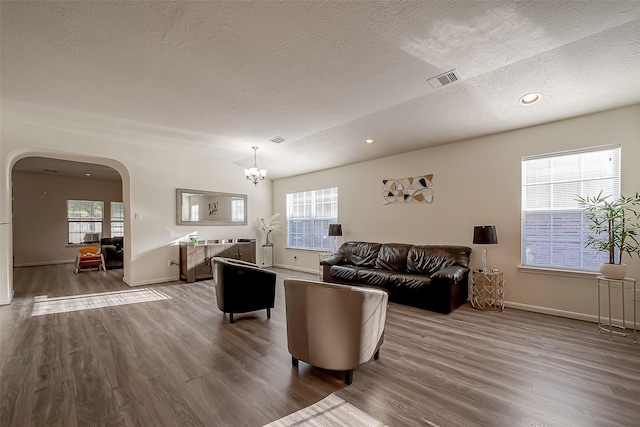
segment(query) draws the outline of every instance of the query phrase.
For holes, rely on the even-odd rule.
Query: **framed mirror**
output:
[[[176,189],[176,212],[178,225],[247,225],[247,196],[242,194],[236,194],[183,189]]]

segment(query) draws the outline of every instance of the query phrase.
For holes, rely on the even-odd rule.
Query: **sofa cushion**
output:
[[[394,273],[389,278],[389,286],[396,288],[415,289],[425,287],[431,283],[431,279],[429,277],[412,274],[398,273]]]
[[[361,242],[345,242],[339,249],[338,253],[343,258],[343,262],[348,265],[353,265],[365,267],[375,267],[376,261],[381,244],[377,243]]]
[[[407,262],[407,254],[412,245],[405,244],[392,243],[388,244],[381,244],[376,261],[376,267],[380,269],[402,272],[406,272]]]
[[[358,268],[354,266],[335,265],[331,266],[329,272],[332,278],[340,280],[356,281],[356,276]]]
[[[389,278],[395,273],[390,271],[377,269],[366,268],[362,268],[357,270],[356,277],[357,282],[374,286],[384,288],[386,288],[389,282]]]
[[[436,272],[442,269],[455,264],[467,267],[470,255],[470,248],[459,246],[441,246],[423,245],[421,246],[414,246],[408,251],[407,260],[407,272],[415,274],[431,275]]]

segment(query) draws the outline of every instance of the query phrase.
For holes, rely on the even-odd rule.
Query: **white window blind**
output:
[[[104,203],[100,201],[67,200],[68,236],[68,242],[72,244],[91,242],[99,242],[102,234],[102,224],[104,207]]]
[[[584,248],[584,241],[589,232],[582,211],[578,205],[577,196],[596,196],[600,193],[617,198],[620,194],[620,146],[606,146],[592,149],[525,158],[522,161],[522,265],[528,266],[587,271],[597,271],[600,262],[607,262],[607,254],[598,254],[590,248]]]
[[[111,215],[110,233],[111,237],[117,237],[124,236],[124,215],[123,202],[110,202],[110,217]]]
[[[331,249],[332,241],[327,237],[329,224],[337,223],[338,205],[338,189],[335,187],[287,194],[287,246],[293,248],[316,249]]]

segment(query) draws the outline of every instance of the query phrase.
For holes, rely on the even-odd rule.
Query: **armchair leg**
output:
[[[233,313],[230,312],[229,314],[230,318],[230,323],[232,323],[233,325],[234,321]]]
[[[347,370],[345,371],[344,380],[347,385],[348,385],[352,384],[353,380],[353,370]]]
[[[378,360],[380,356],[380,349],[378,349],[374,354],[373,358],[375,359],[373,360]]]
[[[267,313],[267,318],[270,319],[271,317],[271,308],[268,308],[266,309]]]
[[[292,366],[294,367],[298,367],[299,362],[296,358],[292,356]]]

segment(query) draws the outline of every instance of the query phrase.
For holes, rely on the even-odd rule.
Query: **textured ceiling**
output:
[[[105,2],[1,2],[1,77],[3,117],[14,115],[86,131],[118,129],[118,137],[153,145],[156,139],[210,147],[215,156],[248,167],[253,161],[251,146],[259,145],[258,164],[276,178],[381,157],[454,141],[552,121],[640,102],[640,1],[558,1],[525,2],[487,1],[351,2],[347,1]],[[434,90],[425,80],[454,68],[461,74],[462,80]],[[533,90],[543,95],[541,102],[527,108],[518,104],[519,97]],[[288,139],[279,145],[267,141],[275,135]],[[377,140],[372,147],[362,143],[367,137]]]

